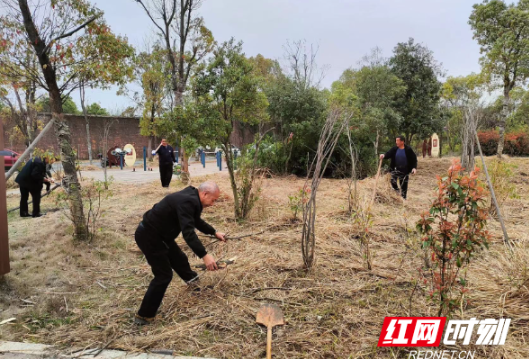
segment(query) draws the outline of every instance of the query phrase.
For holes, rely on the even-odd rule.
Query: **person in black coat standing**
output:
[[[33,205],[32,217],[40,217],[43,215],[40,211],[41,190],[42,191],[44,182],[48,182],[50,180],[46,176],[46,165],[50,159],[46,158],[42,159],[38,157],[29,160],[15,179],[15,182],[19,184],[21,196],[20,203],[20,217],[29,217],[28,202],[29,195],[31,194]]]
[[[391,184],[394,190],[400,193],[405,200],[407,197],[409,174],[415,174],[417,170],[417,156],[411,147],[406,145],[404,136],[398,136],[396,139],[396,146],[392,148],[384,154],[380,154],[380,159],[390,159],[391,161],[390,165],[391,171]],[[398,182],[400,182],[400,191],[399,189]]]
[[[169,144],[168,146],[166,139],[163,139],[157,149],[153,152],[159,156],[159,166],[160,176],[162,187],[168,188],[172,179],[173,171],[173,165],[176,161],[174,150]]]
[[[203,208],[213,205],[220,195],[219,187],[213,182],[205,182],[197,188],[190,186],[178,192],[168,195],[146,212],[135,233],[135,239],[138,246],[144,254],[148,263],[151,267],[154,277],[150,284],[135,318],[135,324],[142,325],[152,323],[172,279],[174,270],[180,278],[190,285],[197,282],[198,276],[191,268],[187,257],[175,242],[180,233],[189,247],[198,257],[202,259],[208,270],[218,270],[214,257],[208,253],[195,232],[195,228],[205,234],[213,235],[221,241],[225,241],[225,235],[216,231],[213,227],[200,218]]]

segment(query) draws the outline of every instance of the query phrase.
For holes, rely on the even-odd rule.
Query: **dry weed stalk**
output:
[[[352,116],[350,113],[345,113],[340,109],[333,109],[327,118],[321,133],[315,158],[312,163],[308,171],[304,189],[306,189],[308,184],[311,171],[312,175],[310,197],[303,207],[303,226],[301,244],[302,253],[305,266],[308,270],[312,267],[314,258],[315,232],[316,204],[316,198],[318,187],[322,179],[335,147],[344,128]],[[314,162],[316,163],[314,168]]]
[[[347,124],[347,131],[346,131],[348,139],[349,149],[349,153],[351,160],[351,177],[348,181],[348,209],[350,215],[357,209],[358,205],[357,175],[356,168],[357,161],[358,155],[357,151],[353,148],[354,146],[349,128],[349,124]]]

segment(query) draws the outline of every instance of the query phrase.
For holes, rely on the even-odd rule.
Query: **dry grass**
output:
[[[233,205],[228,178],[212,176],[225,193],[215,207],[206,210],[203,217],[217,228],[235,235],[267,230],[264,234],[208,247],[216,258],[238,258],[236,263],[221,271],[205,273],[201,278],[202,293],[190,292],[177,277],[167,291],[157,323],[150,327],[136,328],[131,321],[151,278],[150,269],[137,249],[133,237],[135,229],[144,212],[169,192],[154,184],[139,186],[120,185],[119,193],[104,203],[106,213],[100,223],[103,229],[94,242],[89,244],[74,244],[71,240],[71,229],[60,210],[38,219],[23,219],[9,215],[13,270],[0,285],[0,319],[17,316],[16,323],[0,327],[2,339],[57,344],[68,348],[103,347],[140,351],[172,348],[177,354],[229,358],[264,358],[266,330],[255,324],[255,315],[262,302],[274,302],[281,306],[288,323],[274,331],[273,350],[277,358],[405,358],[406,349],[376,348],[384,316],[433,316],[437,309],[427,301],[426,288],[416,287],[417,269],[424,261],[414,226],[421,212],[428,209],[436,174],[442,174],[451,163],[447,158],[421,161],[419,173],[411,178],[409,199],[405,205],[389,190],[387,181],[380,181],[373,212],[374,218],[371,236],[373,271],[366,271],[358,242],[358,230],[347,214],[347,184],[345,180],[323,180],[319,188],[316,228],[316,262],[313,270],[307,274],[302,267],[299,223],[292,223],[287,196],[297,192],[305,180],[292,177],[263,179],[262,197],[247,222],[237,224],[233,219]],[[510,257],[503,246],[499,223],[490,220],[489,228],[495,236],[490,250],[479,255],[468,272],[471,288],[469,302],[455,317],[497,318],[504,315],[513,319],[506,345],[501,347],[477,348],[476,358],[529,358],[529,348],[526,341],[529,324],[529,258],[528,217],[529,201],[525,195],[528,189],[529,159],[509,159],[518,165],[515,176],[522,199],[505,201],[504,207],[509,233],[517,245],[516,256]],[[374,179],[359,182],[360,202],[365,203],[371,199]],[[56,207],[52,199],[44,199],[45,210]],[[19,199],[9,197],[8,206],[14,206]],[[192,266],[202,262],[190,255]],[[190,252],[179,237],[178,242],[186,252]],[[172,184],[172,192],[183,187]]]
[[[18,189],[19,186],[18,185],[15,181],[16,176],[14,174],[6,183],[6,189]]]

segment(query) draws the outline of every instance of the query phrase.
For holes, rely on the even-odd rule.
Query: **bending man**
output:
[[[30,217],[28,206],[29,195],[31,194],[33,205],[32,218],[40,217],[43,215],[40,210],[41,193],[44,183],[51,181],[46,176],[46,165],[49,161],[49,157],[44,157],[44,161],[39,157],[35,157],[27,162],[14,181],[19,184],[21,196],[20,203],[20,217]]]
[[[391,171],[391,185],[395,191],[399,192],[398,180],[400,183],[400,194],[405,200],[407,197],[409,174],[415,174],[417,166],[417,156],[411,147],[406,145],[404,136],[398,136],[396,139],[396,145],[384,154],[380,154],[380,159],[390,159],[391,161],[390,165]]]
[[[144,254],[152,270],[154,277],[149,286],[134,322],[141,325],[153,322],[168,286],[172,279],[173,270],[188,284],[195,282],[198,274],[191,269],[187,257],[174,241],[181,232],[187,244],[196,255],[203,260],[208,270],[216,270],[217,266],[214,257],[207,253],[195,232],[195,228],[205,234],[214,235],[221,241],[225,241],[224,234],[218,232],[210,225],[200,218],[203,208],[212,206],[218,198],[220,193],[218,186],[213,182],[205,182],[197,189],[191,186],[167,196],[145,213],[135,233],[136,243]]]

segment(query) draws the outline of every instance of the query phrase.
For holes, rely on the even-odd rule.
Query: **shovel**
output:
[[[281,310],[277,305],[271,304],[265,304],[258,310],[256,318],[256,322],[267,327],[267,349],[266,347],[267,354],[266,358],[271,359],[272,357],[271,353],[272,339],[272,327],[279,325],[285,325],[284,318],[283,314]]]

